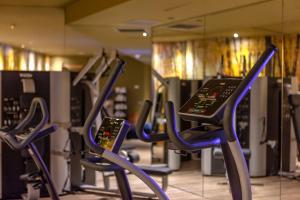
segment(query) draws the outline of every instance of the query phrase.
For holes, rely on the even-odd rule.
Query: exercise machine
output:
[[[105,101],[108,97],[116,80],[123,70],[125,62],[117,58],[116,62],[116,66],[113,70],[101,92],[86,121],[83,128],[84,140],[92,153],[90,158],[81,160],[81,163],[85,166],[93,169],[99,171],[107,170],[114,171],[117,181],[121,198],[129,200],[133,198],[133,194],[130,188],[125,170],[126,170],[135,175],[141,180],[161,199],[168,199],[168,198],[162,189],[142,170],[124,158],[118,155],[118,151],[123,140],[130,126],[123,120],[114,119],[110,118],[107,126],[105,120],[98,130],[96,135],[94,134],[93,125]],[[105,138],[101,140],[105,143],[99,142],[98,137],[102,138],[105,134]]]
[[[7,129],[13,129],[23,118],[29,109],[32,99],[37,96],[41,97],[46,101],[48,109],[50,104],[50,79],[49,72],[35,72],[13,71],[0,71],[0,78],[1,86],[0,91],[1,103],[0,110],[0,119],[1,127],[7,127]],[[14,199],[21,198],[21,195],[27,191],[25,182],[21,182],[19,177],[23,174],[31,171],[34,164],[31,158],[25,154],[23,154],[18,151],[13,151],[5,142],[1,142],[0,148],[0,152],[2,162],[0,164],[0,198],[5,199]],[[52,170],[50,163],[51,158],[50,147],[51,142],[49,137],[46,137],[39,141],[39,142],[36,146],[43,158],[45,163],[50,171]],[[40,191],[41,196],[44,196],[48,195],[45,187],[42,187]],[[12,165],[16,167],[11,168]]]
[[[270,60],[276,51],[276,47],[271,45],[264,52],[243,80],[225,79],[210,80],[202,87],[198,91],[177,113],[185,120],[194,121],[205,123],[198,127],[179,132],[174,124],[175,118],[174,108],[172,102],[167,102],[166,107],[167,124],[168,130],[168,135],[171,141],[170,148],[192,152],[194,153],[202,149],[220,145],[222,150],[227,171],[233,199],[252,199],[250,180],[245,158],[237,137],[236,130],[235,114],[238,105],[246,94],[248,93],[250,88],[253,84],[261,71]]]
[[[27,182],[27,195],[23,195],[23,199],[31,199],[29,200],[39,199],[40,195],[39,189],[43,185],[45,185],[51,198],[54,200],[58,200],[59,198],[47,167],[40,154],[36,146],[35,142],[39,141],[40,139],[44,138],[57,130],[55,124],[45,129],[45,126],[49,119],[49,116],[46,103],[42,98],[34,98],[29,109],[27,114],[23,120],[14,128],[9,130],[4,128],[0,130],[0,139],[8,145],[12,149],[17,151],[21,151],[25,150],[28,155],[30,155],[36,166],[37,170],[21,176],[20,179]],[[38,105],[41,113],[41,119],[39,123],[35,127],[33,123],[38,111]]]
[[[81,70],[79,73],[71,73],[71,100],[70,112],[71,118],[71,126],[69,129],[70,135],[69,133],[71,147],[70,164],[70,168],[71,190],[81,190],[83,185],[96,185],[96,175],[94,170],[87,169],[83,169],[80,163],[80,159],[85,156],[86,147],[83,140],[82,135],[82,128],[85,120],[89,112],[96,100],[99,94],[99,80],[104,74],[108,69],[109,65],[117,58],[117,52],[113,53],[110,59],[103,49],[99,54],[89,59],[85,66]],[[101,115],[98,115],[95,124],[96,128],[100,126],[101,122]],[[95,68],[95,73],[90,72],[94,66]]]
[[[151,102],[146,101],[141,112],[142,116],[139,120],[137,129],[145,140],[150,142],[154,141],[169,140],[168,148],[181,152],[198,153],[203,149],[213,147],[221,146],[222,151],[228,175],[232,198],[236,200],[247,200],[252,199],[251,187],[249,174],[245,158],[237,136],[235,116],[237,107],[257,78],[259,74],[269,61],[277,50],[273,45],[267,48],[247,75],[243,80],[239,79],[213,79],[206,82],[180,109],[178,113],[181,118],[188,121],[196,121],[202,125],[179,132],[176,126],[176,116],[174,110],[174,106],[172,102],[168,101],[165,106],[167,122],[167,134],[148,134],[143,131],[143,126],[146,120],[151,107]]]

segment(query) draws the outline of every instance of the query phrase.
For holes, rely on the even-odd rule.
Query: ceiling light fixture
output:
[[[144,32],[142,33],[143,37],[147,37],[148,36],[147,32]]]
[[[234,33],[233,36],[234,38],[238,38],[239,36],[239,34],[238,33]]]
[[[140,59],[141,55],[142,54],[136,54],[133,56],[137,59]]]
[[[11,30],[14,30],[16,26],[14,25],[16,24],[11,24],[10,27]]]

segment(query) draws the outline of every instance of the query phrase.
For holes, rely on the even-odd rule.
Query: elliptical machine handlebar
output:
[[[83,135],[85,142],[91,150],[95,151],[95,152],[100,154],[103,153],[103,149],[101,150],[94,142],[93,144],[94,138],[94,137],[92,129],[93,124],[97,116],[102,108],[105,101],[108,98],[112,91],[113,86],[121,73],[122,73],[123,70],[125,65],[125,61],[124,61],[119,58],[115,60],[116,64],[116,65],[113,69],[113,70],[100,93],[97,99],[95,104],[89,114],[84,124],[83,131]]]
[[[237,136],[236,136],[234,116],[238,105],[243,98],[247,93],[257,78],[260,73],[271,59],[275,52],[278,50],[277,47],[272,44],[271,44],[262,54],[246,76],[232,95],[228,101],[228,102],[225,108],[224,115],[223,119],[224,129],[227,140],[231,142],[237,140]]]
[[[139,118],[136,125],[136,134],[139,139],[145,142],[150,142],[165,141],[169,139],[168,134],[166,133],[147,133],[144,131],[144,127],[148,116],[150,112],[152,106],[152,102],[150,100],[146,100],[140,112]]]
[[[41,134],[43,137],[48,134],[55,131],[56,130],[56,126],[52,126],[42,131],[41,130],[46,124],[47,123],[49,118],[49,114],[45,100],[41,98],[37,97],[35,97],[32,101],[28,112],[24,119],[12,130],[7,132],[3,129],[0,134],[3,139],[7,141],[11,148],[18,150],[24,149],[27,145],[37,138],[41,138]],[[38,105],[39,106],[42,114],[42,118],[40,122],[32,129],[30,129],[30,133],[25,135],[27,136],[20,141],[18,141],[15,136],[25,130],[23,129],[30,124],[36,114]]]
[[[16,126],[15,130],[18,131],[22,130],[30,123],[34,116],[36,112],[37,107],[39,104],[42,114],[42,119],[39,124],[35,127],[34,131],[36,131],[40,130],[42,126],[44,126],[47,122],[49,118],[49,114],[45,100],[41,98],[37,97],[32,100],[28,113],[24,119]]]
[[[183,139],[179,133],[176,129],[176,121],[174,107],[173,103],[171,101],[167,101],[165,105],[165,110],[167,121],[167,131],[170,139],[179,149],[183,149],[187,151],[193,151],[209,147],[218,145],[221,143],[222,131],[218,130],[211,132],[211,135],[217,137],[212,137],[201,140],[202,141],[189,142]]]

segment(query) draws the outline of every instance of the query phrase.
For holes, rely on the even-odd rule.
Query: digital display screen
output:
[[[118,135],[122,127],[123,123],[124,120],[120,119],[108,118],[104,118],[104,119],[95,137],[95,143],[99,145],[102,148],[112,151],[114,147],[116,141],[118,137]]]
[[[240,83],[242,81],[239,79],[213,79],[211,80],[210,80],[193,95],[192,98],[187,101],[180,110],[179,112],[182,114],[187,113],[187,114],[191,114],[205,116],[210,116],[214,114],[226,101],[233,93]]]

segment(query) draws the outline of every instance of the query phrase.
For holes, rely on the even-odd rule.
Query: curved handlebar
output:
[[[170,139],[174,144],[176,147],[182,150],[191,151],[199,150],[200,149],[218,145],[221,143],[221,136],[219,137],[214,137],[212,138],[199,141],[196,141],[192,143],[185,140],[184,140],[176,129],[176,121],[173,103],[171,101],[167,101],[165,106],[165,110],[167,122],[167,127],[168,131],[167,132]],[[221,132],[219,130],[214,133],[217,135],[221,135],[222,130]]]
[[[237,107],[240,102],[247,93],[254,82],[257,78],[259,74],[270,60],[273,56],[277,49],[274,45],[270,45],[263,53],[249,72],[229,99],[224,112],[224,120],[223,122],[225,134],[228,141],[235,141],[237,138],[235,128],[235,120],[234,122],[235,117],[234,117],[236,110]]]
[[[112,90],[112,88],[116,81],[119,76],[123,70],[125,63],[124,61],[120,59],[116,59],[116,66],[108,78],[96,101],[96,102],[92,108],[84,124],[83,131],[83,135],[85,142],[88,146],[91,149],[97,153],[102,153],[99,148],[99,147],[94,141],[94,136],[92,131],[92,127],[95,120],[97,116],[102,108],[105,101],[109,96]]]
[[[139,118],[136,125],[136,134],[139,139],[145,142],[151,142],[164,141],[169,139],[168,135],[167,133],[163,133],[149,134],[145,132],[144,131],[144,127],[148,116],[152,106],[152,102],[150,100],[146,100],[140,112]]]
[[[40,131],[39,132],[37,137],[33,139],[36,141],[38,141],[38,140],[43,138],[56,131],[58,127],[56,126],[58,125],[53,125],[49,127]]]
[[[49,117],[49,115],[46,103],[44,99],[42,98],[37,97],[32,100],[30,108],[26,116],[25,117],[19,124],[16,128],[10,131],[6,135],[6,140],[10,143],[11,147],[17,150],[20,150],[24,148],[37,137],[41,130],[45,125],[48,121]],[[42,118],[41,120],[36,127],[32,129],[25,139],[20,142],[16,140],[15,135],[23,131],[24,128],[30,124],[36,113],[37,106],[39,106],[41,110],[42,114]]]

